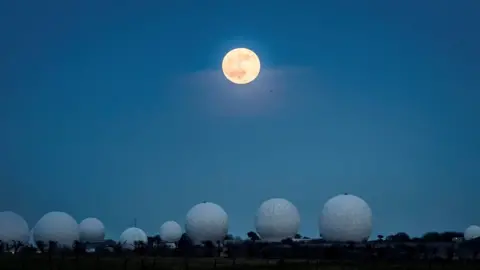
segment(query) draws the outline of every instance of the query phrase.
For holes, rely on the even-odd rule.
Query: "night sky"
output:
[[[327,198],[346,192],[362,197],[370,204],[374,215],[374,235],[404,231],[412,235],[420,235],[427,231],[464,230],[469,224],[480,224],[480,104],[479,0],[333,1],[113,1],[17,0],[0,2],[0,180],[0,210],[12,210],[25,217],[31,227],[45,213],[53,210],[69,212],[79,222],[90,215],[104,221],[108,237],[115,238],[137,218],[137,224],[149,234],[156,234],[163,221],[174,220],[183,225],[186,212],[196,203],[210,201],[220,205],[229,213],[231,234],[243,236],[253,228],[253,216],[261,202],[272,197],[284,197],[296,205],[302,217],[301,234],[318,237],[317,218]],[[263,62],[259,78],[251,84],[240,86],[227,82],[220,69],[224,54],[235,47],[246,47],[255,51]]]

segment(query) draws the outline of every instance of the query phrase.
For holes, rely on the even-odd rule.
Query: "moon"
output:
[[[256,79],[259,75],[261,66],[259,57],[251,50],[246,48],[237,48],[228,52],[224,57],[222,63],[222,69],[224,74],[227,79],[233,83],[238,84],[246,84],[250,83]]]

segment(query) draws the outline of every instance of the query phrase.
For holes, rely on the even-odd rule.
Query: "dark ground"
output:
[[[51,263],[48,256],[36,254],[38,255],[25,256],[4,255],[0,256],[0,270],[12,270],[16,269],[21,270],[59,270],[66,269],[84,270],[109,269],[130,270],[176,269],[180,270],[211,269],[285,269],[300,270],[304,269],[319,270],[347,270],[360,269],[370,270],[399,269],[411,270],[422,269],[464,270],[471,269],[480,270],[480,263],[456,261],[444,262],[439,261],[431,262],[408,261],[386,262],[360,262],[350,263],[346,262],[326,261],[287,260],[282,264],[277,260],[255,259],[237,259],[234,264],[232,259],[224,258],[192,258],[188,260],[188,267],[183,258],[139,257],[140,256],[120,257],[109,257],[85,256],[78,259],[70,256],[63,258],[59,256],[52,258]]]

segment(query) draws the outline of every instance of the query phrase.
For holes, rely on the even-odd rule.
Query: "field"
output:
[[[26,270],[30,269],[41,270],[67,270],[71,269],[80,270],[111,269],[128,270],[161,269],[184,270],[207,269],[280,269],[339,270],[344,270],[363,269],[367,270],[402,269],[432,269],[455,270],[480,269],[480,264],[472,262],[451,261],[449,262],[435,261],[431,262],[425,261],[408,261],[359,262],[353,263],[337,261],[293,260],[286,260],[282,263],[279,259],[272,260],[260,259],[236,259],[235,261],[227,258],[192,258],[188,259],[180,258],[146,257],[137,256],[119,257],[84,256],[77,258],[71,256],[67,257],[61,257],[59,256],[50,258],[46,255],[36,254],[37,255],[25,256],[4,255],[0,256],[0,269],[5,270]]]

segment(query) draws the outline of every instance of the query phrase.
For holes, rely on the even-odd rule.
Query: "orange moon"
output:
[[[238,84],[246,84],[250,83],[256,79],[259,75],[261,66],[259,57],[251,50],[246,48],[237,48],[228,52],[224,57],[222,63],[222,69],[224,74],[227,79],[233,83]]]

